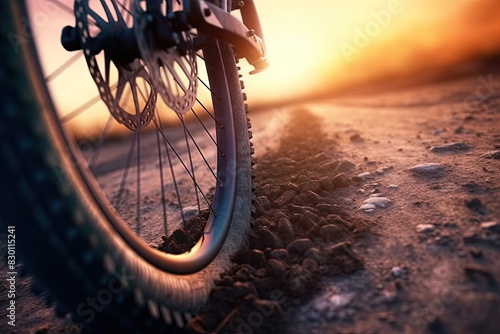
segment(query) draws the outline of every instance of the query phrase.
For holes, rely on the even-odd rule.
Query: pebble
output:
[[[393,278],[397,278],[401,277],[403,273],[403,269],[399,267],[395,266],[397,267],[393,267],[391,271],[391,275]]]
[[[317,225],[315,221],[311,219],[306,219],[308,220],[303,220],[299,221],[299,224],[298,224],[300,228],[306,231],[310,231],[316,228]]]
[[[500,150],[496,150],[498,151],[493,151],[485,153],[480,156],[483,158],[490,159],[494,159],[499,160],[500,158]]]
[[[281,218],[278,223],[278,232],[279,236],[281,239],[286,241],[291,240],[294,238],[294,229],[292,223],[286,218]]]
[[[290,294],[294,297],[303,297],[306,295],[310,294],[311,282],[313,281],[311,273],[303,269],[301,265],[295,263],[290,269],[287,273],[286,277],[283,277],[283,281],[289,290]]]
[[[363,172],[365,173],[361,173],[355,176],[363,180],[375,179],[374,178],[374,177],[372,173],[368,172]]]
[[[446,129],[442,128],[443,129],[436,129],[433,131],[433,135],[436,136],[444,132],[446,132]]]
[[[338,165],[336,169],[338,173],[345,172],[343,173],[348,172],[355,168],[355,165],[352,163],[348,161],[341,161]]]
[[[471,198],[473,199],[468,199],[464,201],[465,205],[472,211],[478,214],[485,215],[483,214],[487,214],[488,211],[479,198]]]
[[[285,191],[279,198],[274,201],[274,206],[279,208],[291,202],[295,198],[296,194],[296,192],[292,190],[287,190],[289,191]]]
[[[470,149],[470,146],[462,142],[453,142],[455,143],[450,143],[438,146],[436,146],[432,147],[430,151],[433,153],[452,153],[460,151],[464,151]]]
[[[308,182],[310,181],[309,177],[306,177],[308,176],[302,174],[302,175],[299,176],[297,180],[299,184],[301,183]]]
[[[372,204],[378,207],[385,208],[389,206],[393,203],[389,198],[385,197],[375,196],[377,197],[371,197],[365,200],[364,203],[365,204]],[[374,208],[369,208],[372,209]]]
[[[416,226],[417,232],[422,233],[429,233],[434,231],[435,229],[435,225],[431,224],[420,224]]]
[[[361,206],[360,209],[361,210],[372,210],[376,209],[376,208],[375,204],[365,204]]]
[[[271,300],[257,299],[252,303],[260,310],[268,310],[272,312],[271,314],[274,315],[279,316],[283,315],[283,311],[279,302],[280,301]],[[270,313],[265,313],[268,314]]]
[[[301,264],[302,268],[312,273],[317,271],[319,266],[317,261],[313,259],[309,258],[304,258],[304,259]]]
[[[411,172],[415,174],[424,175],[437,175],[443,172],[445,167],[437,163],[424,163],[412,167],[408,170]]]
[[[183,209],[184,219],[188,220],[194,217],[198,214],[198,207],[196,206],[188,206]]]
[[[389,189],[393,189],[394,190],[398,189],[398,185],[392,184],[388,186]]]
[[[316,261],[320,264],[324,264],[326,263],[326,259],[322,253],[318,248],[312,247],[305,252],[304,256],[307,258],[308,258],[312,259]]]
[[[305,211],[300,217],[299,221],[300,223],[304,223],[308,221],[308,220],[312,220],[313,222],[317,222],[319,219],[318,215],[309,211]]]
[[[490,231],[500,233],[500,222],[492,221],[488,221],[490,222],[484,222],[480,224],[481,229]]]
[[[281,278],[285,272],[286,268],[282,261],[275,259],[270,259],[267,264],[266,271],[268,275]]]
[[[322,197],[315,192],[310,190],[305,193],[305,194],[310,203],[315,205],[321,201],[322,199]]]
[[[297,194],[300,190],[299,186],[291,182],[287,184],[286,189],[286,190],[295,191]]]
[[[287,251],[291,254],[296,254],[303,255],[306,251],[312,247],[312,243],[310,239],[305,238],[303,239],[298,239],[290,243],[287,247]]]
[[[342,210],[340,206],[338,205],[332,204],[323,203],[316,205],[316,207],[315,208],[321,212],[329,214],[338,214],[342,213]]]
[[[309,191],[318,192],[321,188],[319,181],[314,180],[307,182],[303,182],[299,183],[299,188],[301,192],[307,192]]]
[[[320,228],[319,233],[320,237],[325,241],[332,241],[340,235],[342,231],[341,230],[338,226],[331,224],[327,224],[329,225],[325,225]]]
[[[266,264],[266,258],[264,254],[265,253],[260,250],[256,249],[252,249],[250,253],[250,262],[253,267],[257,268],[261,268],[265,266]]]
[[[187,232],[183,229],[178,229],[173,232],[173,236],[177,244],[182,244],[188,241],[188,236]]]
[[[248,268],[244,267],[243,267],[235,273],[233,279],[236,281],[246,282],[252,280],[252,274]]]
[[[330,177],[326,176],[322,178],[319,181],[321,188],[326,191],[330,191],[334,189],[333,187],[332,180]]]
[[[287,261],[289,258],[289,254],[287,250],[285,249],[275,249],[270,252],[270,257],[271,259],[275,259],[283,261]]]
[[[354,134],[350,136],[350,141],[355,142],[363,141],[363,140],[359,134]]]
[[[264,210],[269,210],[271,207],[271,203],[267,197],[265,196],[259,196],[257,200],[260,204]]]
[[[250,282],[246,282],[236,281],[233,285],[233,293],[240,298],[245,296],[249,294],[256,294],[257,292],[254,285]]]
[[[324,296],[324,297],[316,301],[314,307],[315,311],[323,315],[328,316],[332,316],[330,313],[340,308],[342,308],[350,304],[353,300],[355,296],[355,293],[345,293],[341,294],[333,294],[328,296]]]
[[[343,173],[341,173],[337,175],[331,181],[334,188],[342,188],[349,187],[350,183],[351,185],[351,180]]]
[[[256,232],[256,237],[257,235],[259,243],[258,241],[260,247],[253,247],[255,248],[262,249],[269,248],[267,247],[274,249],[279,248],[283,248],[282,241],[271,231],[266,227],[263,227]]]
[[[332,224],[338,226],[347,226],[349,225],[340,215],[336,214],[331,214],[326,217],[326,221],[330,224]]]

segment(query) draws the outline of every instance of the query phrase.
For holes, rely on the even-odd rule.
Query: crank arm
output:
[[[264,41],[257,33],[258,31],[262,35],[260,25],[253,1],[247,0],[253,6],[249,6],[247,11],[242,11],[242,16],[255,25],[255,29],[248,29],[241,21],[222,9],[212,4],[205,1],[191,0],[187,17],[188,22],[194,27],[204,34],[218,39],[233,45],[239,58],[245,58],[255,69],[251,74],[257,73],[266,69],[270,65],[266,58],[266,50]]]

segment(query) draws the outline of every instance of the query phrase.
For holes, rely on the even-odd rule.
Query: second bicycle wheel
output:
[[[29,267],[65,307],[85,323],[105,332],[120,326],[124,332],[148,327],[149,331],[162,329],[162,324],[182,326],[189,317],[206,299],[215,278],[229,264],[229,256],[244,242],[250,219],[252,179],[248,123],[232,47],[209,38],[198,57],[206,64],[199,68],[207,71],[207,79],[199,79],[213,103],[207,104],[197,96],[198,112],[193,108],[186,114],[171,113],[172,118],[156,109],[148,121],[127,112],[127,94],[139,109],[146,110],[154,89],[144,77],[120,88],[118,68],[118,85],[111,84],[113,73],[100,75],[107,86],[98,85],[105,103],[114,98],[123,109],[122,119],[138,122],[127,130],[131,133],[130,148],[123,156],[123,164],[116,165],[113,160],[120,156],[117,139],[106,141],[105,134],[113,120],[109,118],[95,145],[95,150],[79,152],[79,148],[86,148],[82,141],[75,144],[65,136],[61,123],[74,117],[82,108],[65,115],[57,115],[46,88],[48,76],[42,76],[32,44],[21,46],[22,58],[9,58],[12,67],[21,68],[23,76],[12,87],[31,96],[25,103],[27,112],[10,121],[13,125],[12,129],[25,127],[27,136],[45,145],[37,145],[29,155],[14,152],[18,160],[26,162],[21,170],[8,170],[14,175],[12,182],[43,169],[50,175],[41,187],[37,178],[26,180],[35,195],[35,200],[50,223],[42,219],[39,211],[33,213],[25,212],[26,220],[19,232],[30,246],[22,249]],[[14,1],[2,5],[2,18],[21,34],[24,9]],[[150,246],[165,232],[169,233],[164,248],[170,255]],[[40,258],[50,258],[59,265],[50,273]],[[54,199],[60,209],[55,214],[47,208],[47,199]],[[85,301],[93,296],[104,302],[96,308]],[[228,232],[221,230],[218,220],[232,221]],[[16,135],[8,136],[8,130],[2,140],[14,146]],[[155,191],[148,179],[154,172],[158,186]],[[34,201],[20,192],[19,203]],[[116,278],[122,288],[110,291]],[[224,245],[216,245],[210,238],[221,239]],[[44,244],[38,237],[43,234],[49,236]],[[74,288],[70,289],[61,281],[74,283]],[[207,221],[201,240],[200,227]],[[40,159],[40,165],[28,162],[36,158]],[[169,125],[173,118],[181,127]],[[135,175],[135,181],[128,183],[129,175]],[[199,272],[212,257],[216,259]]]

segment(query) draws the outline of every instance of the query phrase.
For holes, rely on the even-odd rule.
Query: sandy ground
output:
[[[471,78],[406,91],[360,98],[348,98],[306,105],[308,109],[323,119],[323,129],[337,141],[339,150],[345,158],[355,164],[363,180],[362,185],[350,186],[350,192],[342,194],[346,200],[345,207],[363,212],[373,223],[370,233],[355,244],[354,249],[364,261],[364,268],[353,275],[331,278],[322,276],[323,286],[312,296],[292,307],[272,326],[277,332],[312,333],[497,333],[500,329],[499,269],[500,165],[497,154],[500,147],[500,92],[499,87],[485,99],[474,95],[486,92],[483,83],[488,74],[484,74],[479,78]],[[387,199],[376,203],[374,209],[366,205],[373,196]],[[432,167],[411,169],[422,164],[437,164]],[[460,143],[451,146],[439,148],[450,143]]]
[[[368,222],[369,228],[361,235],[351,238],[353,255],[363,264],[353,271],[311,270],[310,280],[314,281],[307,293],[291,296],[281,306],[282,313],[264,314],[256,320],[241,317],[225,318],[227,325],[217,326],[221,333],[234,333],[234,328],[247,333],[497,333],[500,329],[498,318],[500,314],[500,168],[499,153],[487,155],[500,149],[500,84],[484,86],[491,74],[493,82],[498,81],[500,73],[484,73],[477,76],[402,91],[364,96],[345,97],[277,108],[252,115],[257,162],[256,169],[264,170],[273,155],[279,156],[282,143],[276,134],[290,128],[301,129],[292,113],[299,109],[317,121],[313,125],[318,131],[307,130],[313,141],[327,140],[322,147],[321,162],[348,161],[354,166],[345,173],[349,180],[347,187],[319,194],[324,198],[335,198],[335,204],[354,221]],[[40,297],[33,296],[28,289],[28,279],[21,279],[18,333],[42,333],[79,332],[69,320],[56,319],[52,309],[46,307]],[[280,182],[298,183],[298,178],[307,168],[312,183],[322,176],[335,177],[339,173],[320,170],[305,148],[294,156],[291,166],[300,166],[301,170],[292,169],[281,175]],[[262,188],[257,190],[257,196],[270,198],[275,202],[281,193],[266,193]],[[261,208],[260,216],[268,217],[275,206]],[[335,244],[335,239],[316,248],[322,251]],[[250,249],[267,248],[251,242]],[[4,320],[0,332],[10,331]],[[272,183],[268,179],[261,178],[256,181]],[[322,236],[309,236],[313,242]],[[265,261],[269,264],[270,257],[267,250]],[[3,309],[5,298],[2,294],[0,301]]]

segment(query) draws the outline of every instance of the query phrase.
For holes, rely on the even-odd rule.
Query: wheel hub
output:
[[[92,1],[92,6],[88,5],[92,0],[76,0],[74,9],[76,20],[76,29],[80,43],[84,53],[89,70],[97,86],[102,100],[108,108],[111,114],[117,121],[133,131],[150,123],[153,117],[156,103],[156,92],[151,78],[143,62],[140,61],[137,47],[135,44],[134,31],[128,27],[114,0],[110,0],[114,8],[109,8],[105,1]],[[104,74],[103,76],[96,56],[104,50]],[[116,69],[118,73],[118,79],[116,83],[111,83],[111,68],[112,64]],[[101,17],[98,11],[106,13]],[[133,101],[129,102],[131,94]]]
[[[162,1],[156,1],[135,0],[134,12],[136,37],[141,56],[151,76],[152,81],[156,90],[171,109],[180,114],[188,112],[193,106],[196,101],[198,82],[198,69],[192,39],[189,33],[184,31],[187,27],[179,27],[175,29],[168,18],[175,17],[175,10],[182,10],[179,3],[173,2],[173,8],[161,9]],[[170,43],[165,43],[165,38],[170,39]],[[168,6],[164,1],[163,6]],[[165,44],[171,45],[165,48]]]

